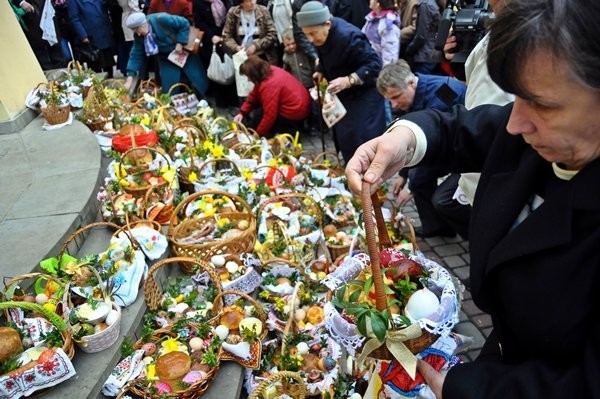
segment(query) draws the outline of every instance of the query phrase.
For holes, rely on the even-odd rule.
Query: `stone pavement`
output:
[[[469,255],[469,243],[457,235],[455,238],[447,238],[437,237],[424,239],[418,238],[417,242],[421,251],[430,259],[436,261],[447,268],[453,275],[459,279],[464,286],[468,288],[469,266],[470,262]],[[487,336],[491,333],[492,325],[490,316],[478,309],[471,297],[469,289],[465,288],[463,296],[462,309],[459,316],[460,320],[455,329],[458,333],[472,337],[473,342],[469,349],[460,355],[463,361],[472,361],[477,357]],[[304,152],[316,154],[322,152],[321,136],[301,136]],[[420,227],[420,220],[413,201],[402,209],[403,213],[409,217],[415,227]],[[326,141],[326,151],[335,151],[331,133],[325,135]]]

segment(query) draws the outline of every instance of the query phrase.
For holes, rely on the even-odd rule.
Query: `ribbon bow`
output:
[[[372,352],[383,345],[384,343],[388,349],[414,381],[416,374],[417,359],[415,356],[406,346],[403,342],[411,339],[418,338],[422,333],[419,323],[415,323],[406,328],[399,330],[393,330],[388,332],[384,341],[380,341],[376,338],[371,338],[366,342],[358,359],[359,364],[363,363],[366,357]]]

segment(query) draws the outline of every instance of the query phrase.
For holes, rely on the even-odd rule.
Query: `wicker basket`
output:
[[[262,399],[266,397],[274,397],[274,395],[268,396],[267,391],[273,389],[279,397],[284,393],[294,399],[304,399],[307,394],[305,383],[302,377],[298,373],[287,371],[281,371],[271,375],[259,384],[257,388],[251,393],[248,399]]]
[[[167,234],[174,255],[191,257],[198,259],[205,259],[210,251],[220,250],[224,253],[238,253],[249,252],[253,250],[256,237],[256,221],[249,205],[240,197],[220,190],[208,190],[193,194],[181,201],[173,213],[170,222]],[[221,218],[227,218],[234,224],[244,221],[248,221],[248,227],[238,236],[228,239],[223,239],[201,244],[182,244],[178,240],[189,235],[207,224],[215,221],[214,216],[195,218],[182,216],[188,205],[195,200],[204,196],[214,196],[216,195],[229,198],[237,209],[217,214]],[[194,270],[187,264],[181,264],[183,273],[192,274]]]
[[[16,301],[9,301],[0,302],[0,310],[4,311],[6,320],[9,321],[12,319],[8,310],[9,309],[19,308],[25,310],[31,311],[43,316],[46,319],[55,327],[56,327],[61,334],[63,341],[62,349],[69,358],[72,359],[75,352],[71,333],[67,324],[61,316],[39,305],[28,302]],[[11,279],[6,285],[6,289],[11,285],[17,282],[27,278],[41,277],[45,278],[49,276],[39,273],[32,273],[20,276]],[[5,296],[6,290],[4,290],[2,294],[3,298],[6,300]]]
[[[127,158],[127,155],[132,154],[132,155],[136,154],[140,151],[150,151],[148,152],[161,156],[166,162],[169,169],[170,167],[170,163],[168,158],[154,148],[150,147],[138,147],[134,146],[123,153],[117,169],[125,168],[130,173],[144,173],[150,170],[148,164],[141,162],[134,158],[135,165],[127,167],[124,167],[123,160]],[[166,180],[161,183],[155,184],[154,185],[150,184],[136,187],[124,186],[121,188],[126,192],[137,198],[141,198],[147,195],[150,188],[154,187],[155,190],[166,188],[170,183]]]
[[[380,249],[390,247],[391,243],[383,217],[379,200],[377,194],[370,196],[370,184],[363,181],[362,192],[362,203],[364,218],[364,225],[373,278],[373,284],[375,288],[375,298],[377,310],[382,311],[387,309],[387,297],[383,280],[383,274],[381,270],[379,259],[379,253]],[[405,341],[404,345],[415,355],[430,346],[436,341],[438,337],[423,329],[421,336]],[[395,359],[387,347],[387,345],[382,345],[372,352],[369,356],[377,359],[390,360]],[[371,216],[374,211],[378,235],[378,241],[375,234],[375,224]]]
[[[68,104],[58,106],[54,105],[49,105],[41,108],[41,112],[49,125],[56,125],[64,123],[68,121],[71,109],[69,103]]]
[[[214,325],[218,325],[221,316],[225,305],[226,300],[225,296],[230,295],[243,298],[255,308],[258,319],[261,321],[262,329],[261,333],[254,342],[250,344],[250,349],[251,357],[246,359],[238,357],[223,349],[219,355],[220,360],[233,360],[244,367],[253,369],[259,367],[260,363],[262,343],[260,342],[267,336],[268,330],[266,324],[266,315],[262,307],[257,301],[247,294],[240,291],[226,290],[217,295],[213,303],[213,308],[211,311],[215,316],[212,320]]]
[[[161,398],[198,399],[208,390],[219,368],[218,366],[207,372],[206,378],[193,384],[182,390],[175,390],[171,393],[158,395],[154,389],[152,383],[149,384],[146,378],[129,381],[121,390],[117,396],[117,399],[122,398],[126,393],[130,392],[141,398]],[[175,338],[177,334],[167,329],[160,329],[155,331],[148,341],[138,340],[134,345],[134,349],[141,349],[146,342],[158,343],[166,337]]]
[[[335,173],[336,176],[341,176],[345,173],[344,169],[343,164],[337,153],[333,152],[323,152],[314,156],[313,161],[314,165],[326,165],[331,171]],[[336,161],[333,163],[328,159],[331,158]],[[329,160],[329,166],[327,164]]]
[[[157,272],[165,266],[173,264],[182,264],[191,265],[192,272],[201,271],[207,272],[216,289],[218,295],[223,291],[221,281],[219,277],[214,270],[212,266],[205,262],[191,258],[181,257],[174,257],[159,261],[152,266],[149,271],[144,286],[144,294],[147,307],[152,311],[156,311],[160,306],[163,294],[162,286],[163,280],[157,281]]]
[[[81,245],[83,242],[83,235],[89,230],[95,228],[102,227],[111,229],[115,231],[114,235],[118,234],[118,232],[123,231],[123,228],[114,223],[108,222],[95,222],[80,228],[73,233],[67,238],[63,244],[60,249],[57,257],[59,261],[65,253],[70,255],[69,248],[72,242],[75,242],[75,245]],[[131,235],[129,231],[125,231],[125,232],[131,243],[134,249],[139,249],[139,245]]]

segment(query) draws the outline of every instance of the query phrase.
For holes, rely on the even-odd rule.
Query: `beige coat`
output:
[[[402,1],[399,1],[401,22],[401,43],[406,44],[410,42],[415,33],[416,28],[417,10],[418,0],[406,0]]]
[[[125,41],[134,41],[134,32],[126,26],[126,20],[132,12],[140,12],[139,6],[139,2],[136,0],[118,0],[118,3],[122,9],[122,28],[124,35]]]

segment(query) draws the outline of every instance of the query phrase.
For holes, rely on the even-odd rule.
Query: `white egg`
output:
[[[37,295],[36,294],[35,300],[37,304],[41,305],[45,304],[48,300],[48,296],[42,293],[41,293]]]
[[[296,346],[297,350],[299,355],[304,355],[308,354],[310,349],[307,343],[305,342],[299,342]]]
[[[180,303],[179,303],[174,307],[175,311],[175,313],[184,313],[189,307],[188,303],[182,302]]]
[[[106,317],[105,322],[109,327],[117,322],[118,322],[119,316],[119,314],[117,310],[113,309],[111,309],[108,313]]]
[[[234,273],[238,271],[239,267],[237,263],[232,261],[230,261],[226,263],[225,267],[229,273]]]
[[[190,348],[195,351],[198,350],[200,350],[204,348],[204,343],[202,339],[198,337],[193,337],[195,338],[190,339],[189,344]]]
[[[211,261],[214,265],[216,267],[221,267],[226,264],[225,263],[226,260],[224,256],[220,255],[216,255],[211,257]]]
[[[435,294],[426,288],[417,291],[411,295],[405,308],[404,312],[406,316],[414,322],[418,320],[429,316],[436,311],[440,304],[439,300]]]
[[[229,334],[229,330],[226,326],[222,325],[218,325],[215,329],[215,333],[221,340],[225,340]]]
[[[245,317],[239,324],[239,328],[241,332],[243,328],[247,329],[251,331],[255,331],[258,336],[262,333],[262,323],[259,318],[251,317]]]
[[[306,317],[306,312],[305,310],[300,308],[301,309],[297,309],[294,314],[294,317],[296,321],[303,321]]]

